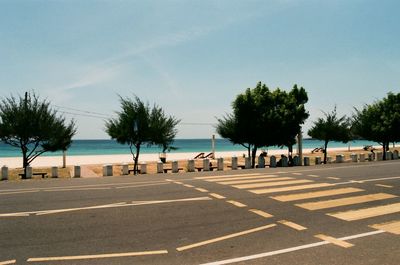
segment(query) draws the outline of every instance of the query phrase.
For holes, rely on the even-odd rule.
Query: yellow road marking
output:
[[[257,188],[266,187],[281,186],[294,184],[309,183],[314,181],[308,180],[289,180],[291,181],[287,181],[269,182],[257,183],[249,184],[233,185],[232,187],[240,189],[242,189]]]
[[[252,229],[224,236],[208,240],[189,245],[180,247],[177,248],[177,251],[182,251],[198,247],[206,245],[225,240],[233,238],[260,231],[268,229],[273,227],[277,225],[275,224],[270,224],[268,225],[267,225]]]
[[[201,180],[217,178],[229,177],[244,176],[251,176],[262,175],[259,173],[252,173],[250,174],[241,174],[225,175],[213,176],[201,177],[197,177],[194,179],[201,179]]]
[[[334,186],[334,184],[328,183],[315,183],[317,184],[312,184],[295,186],[276,188],[264,189],[248,190],[251,192],[255,194],[262,194],[278,192],[283,192],[290,191],[307,189],[325,187]]]
[[[183,185],[183,183],[178,181],[177,181],[172,182],[179,185]]]
[[[389,185],[379,184],[375,184],[376,186],[388,188],[393,188],[393,186]]]
[[[321,234],[316,235],[314,236],[322,240],[328,242],[341,247],[345,248],[349,248],[355,246],[352,244],[347,242],[336,238]]]
[[[190,188],[194,188],[194,186],[189,184],[184,184],[183,186]]]
[[[320,176],[318,175],[308,175],[306,176],[317,178]]]
[[[219,184],[228,185],[239,184],[250,183],[265,182],[276,181],[287,180],[291,180],[294,178],[288,177],[281,177],[279,178],[273,178],[267,179],[269,178],[263,178],[248,180],[243,180],[243,179],[234,181],[230,181],[216,182]]]
[[[391,222],[386,223],[371,225],[370,227],[380,230],[381,230],[398,235],[400,235],[400,221],[393,221]]]
[[[172,181],[174,180],[169,179],[165,179],[165,181],[173,182]]]
[[[295,175],[299,176],[303,174],[301,173],[295,173],[297,172],[291,174]]]
[[[248,206],[244,204],[233,200],[227,200],[229,201],[225,201],[231,204],[241,208],[246,207]]]
[[[331,200],[313,202],[298,204],[295,205],[297,206],[305,209],[312,210],[316,210],[336,207],[341,206],[357,204],[374,201],[388,199],[398,197],[395,195],[383,193],[378,193],[376,194],[371,194],[367,195],[355,196],[343,198]]]
[[[30,258],[26,261],[31,262],[35,262],[56,261],[74,260],[95,259],[106,258],[125,257],[136,256],[153,255],[168,254],[168,250],[159,250],[157,251],[136,252],[120,253],[101,254],[97,255],[89,255],[71,256],[49,257]]]
[[[0,192],[0,195],[7,195],[16,194],[29,193],[33,193],[41,191],[39,190],[30,190],[28,191],[18,191],[4,192]]]
[[[16,262],[16,260],[8,260],[6,261],[0,261],[0,265],[4,265],[15,264]]]
[[[340,178],[336,177],[326,177],[329,179],[336,180],[340,180]]]
[[[367,218],[389,214],[400,212],[400,203],[394,203],[396,204],[392,204],[374,207],[348,211],[335,213],[328,213],[327,215],[335,217],[342,220],[349,221],[359,220]]]
[[[209,195],[215,198],[220,199],[224,199],[227,198],[223,196],[215,193],[209,193]]]
[[[277,221],[280,223],[294,229],[300,231],[308,229],[305,227],[290,221],[284,220],[279,220],[281,221]]]
[[[312,192],[302,193],[292,194],[288,195],[272,196],[270,198],[283,202],[301,200],[305,199],[314,198],[325,197],[335,195],[345,194],[364,191],[363,189],[353,188],[341,188],[339,189],[334,189],[323,191]]]
[[[241,180],[258,179],[264,179],[275,178],[278,176],[276,175],[253,175],[249,176],[244,176],[228,177],[222,177],[210,179],[205,180],[205,181],[212,182],[221,182],[228,181]]]
[[[254,213],[265,218],[269,218],[274,216],[270,214],[261,210],[255,209],[250,209],[249,211]]]
[[[196,190],[204,193],[210,192],[208,190],[201,188],[195,188]]]

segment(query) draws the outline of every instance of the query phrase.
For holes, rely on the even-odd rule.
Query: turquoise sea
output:
[[[68,155],[101,155],[124,154],[128,154],[130,153],[128,145],[122,145],[113,140],[74,140],[72,146],[67,150]],[[211,152],[211,139],[177,139],[173,145],[179,149],[170,152],[172,153],[194,152]],[[215,144],[216,151],[241,151],[246,152],[246,149],[240,145],[233,145],[228,140],[222,139],[216,139],[216,146]],[[12,147],[3,143],[0,143],[0,157],[17,157],[21,155],[21,153],[19,149]],[[314,148],[323,146],[323,142],[321,141],[310,139],[304,139],[303,144],[303,149]],[[361,140],[350,142],[351,147],[361,147],[367,145],[378,145],[378,143]],[[143,146],[140,153],[157,153],[162,152],[160,148],[155,146],[149,147]],[[330,142],[327,148],[342,147],[346,147],[350,144],[346,144],[339,142]],[[53,153],[45,153],[44,156],[48,156],[61,155],[61,152],[57,152]],[[268,150],[280,149],[278,147],[269,147]]]

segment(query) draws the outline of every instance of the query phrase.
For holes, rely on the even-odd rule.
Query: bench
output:
[[[172,168],[163,168],[163,172],[166,173],[168,173],[168,171],[172,171]],[[183,167],[178,167],[178,172],[184,169],[183,168]]]
[[[128,174],[129,174],[133,172],[133,174],[135,170],[133,169],[128,169]],[[138,169],[136,170],[139,175],[140,173],[140,169]]]
[[[245,169],[245,165],[237,165],[237,168],[244,169]],[[226,167],[230,168],[233,166],[229,165]]]
[[[43,177],[41,178],[47,178],[48,176],[49,175],[45,172],[34,172],[36,173],[32,173],[32,175],[39,175]],[[20,173],[19,175],[20,177],[24,177],[25,175],[24,173]]]
[[[210,171],[213,171],[214,169],[218,169],[218,166],[211,166],[209,167]],[[203,167],[195,167],[195,170],[196,168],[199,172],[203,170]]]

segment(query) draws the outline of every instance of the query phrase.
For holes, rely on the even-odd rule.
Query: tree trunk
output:
[[[252,161],[251,159],[252,164],[252,168],[255,168],[255,160],[256,156],[257,148],[255,145],[252,150],[252,158],[251,156]]]
[[[328,141],[325,141],[324,146],[324,151],[323,149],[324,157],[323,163],[326,164],[327,162],[327,151]]]
[[[134,162],[134,175],[137,175],[138,173],[138,161],[140,150],[140,144],[137,144],[136,147],[136,154]]]
[[[22,175],[22,179],[26,179],[27,177],[27,166],[29,166],[27,155],[27,150],[25,146],[21,147],[23,158],[23,162],[24,174]]]
[[[383,142],[383,160],[386,160],[386,153],[388,149],[388,144],[390,143],[386,142]]]

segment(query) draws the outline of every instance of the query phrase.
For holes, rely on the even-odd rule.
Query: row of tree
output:
[[[274,146],[287,147],[290,156],[296,141],[296,137],[301,131],[301,127],[309,116],[305,106],[308,100],[308,95],[304,88],[296,85],[288,92],[279,89],[271,90],[264,84],[259,82],[254,89],[249,88],[243,93],[239,94],[232,104],[233,112],[217,119],[216,129],[219,135],[230,140],[234,144],[239,144],[245,147],[254,167],[256,154],[259,148]],[[73,120],[67,123],[65,119],[50,107],[50,103],[46,100],[40,100],[36,94],[26,93],[24,97],[17,97],[4,98],[0,103],[0,140],[5,143],[21,149],[26,176],[26,168],[36,158],[46,152],[68,149],[76,132],[76,126]],[[324,163],[326,163],[327,148],[330,141],[338,141],[347,142],[353,139],[364,139],[377,142],[383,146],[384,159],[390,143],[400,141],[400,94],[389,93],[386,97],[360,109],[356,109],[351,117],[337,115],[336,106],[333,111],[325,113],[325,117],[317,119],[308,133],[311,137],[324,141]],[[137,172],[138,163],[141,147],[145,145],[158,145],[164,153],[174,148],[172,144],[177,133],[176,127],[180,121],[174,117],[166,115],[163,109],[157,105],[151,106],[135,96],[132,100],[120,97],[121,109],[116,118],[112,118],[106,121],[106,130],[110,137],[118,142],[129,146],[134,162],[134,171]]]

